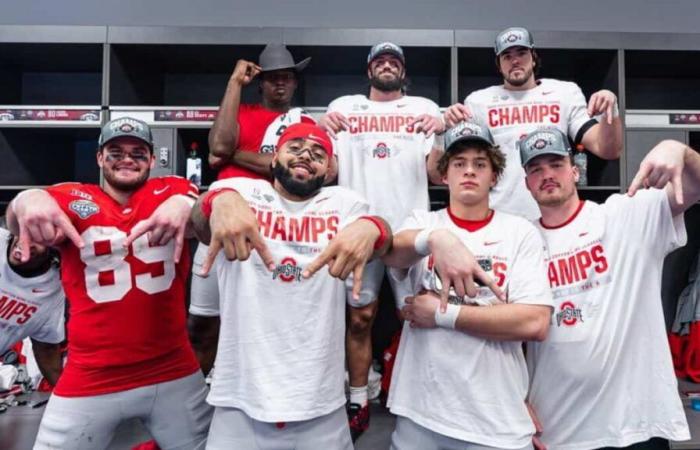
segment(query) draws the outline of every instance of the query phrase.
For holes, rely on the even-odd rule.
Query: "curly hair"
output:
[[[450,149],[443,154],[438,161],[437,168],[441,176],[445,176],[451,159],[469,149],[474,149],[480,151],[484,151],[487,155],[497,180],[501,177],[506,165],[506,157],[498,145],[490,145],[483,142],[458,142],[452,145]]]

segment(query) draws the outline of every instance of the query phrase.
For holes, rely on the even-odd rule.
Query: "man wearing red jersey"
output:
[[[187,337],[185,322],[184,289],[189,267],[189,257],[184,242],[191,207],[198,189],[179,176],[147,179],[154,162],[151,132],[146,123],[130,118],[121,118],[105,124],[100,137],[97,162],[104,174],[104,187],[77,183],[63,183],[41,190],[29,190],[19,194],[8,209],[8,225],[13,232],[19,234],[23,260],[29,257],[28,244],[55,245],[61,253],[62,284],[69,300],[68,362],[45,411],[34,448],[101,449],[107,447],[118,424],[125,419],[139,417],[163,450],[203,448],[212,410],[205,402],[206,387]]]
[[[212,168],[219,170],[218,179],[234,177],[263,178],[271,179],[270,166],[278,137],[289,124],[300,122],[314,123],[313,119],[307,115],[299,108],[291,108],[291,101],[297,86],[299,74],[311,62],[309,57],[296,64],[291,54],[283,44],[268,44],[259,57],[259,65],[242,59],[238,60],[229,81],[216,118],[209,135],[209,163]],[[248,85],[258,76],[260,81],[259,88],[262,102],[254,104],[241,104],[241,89]]]

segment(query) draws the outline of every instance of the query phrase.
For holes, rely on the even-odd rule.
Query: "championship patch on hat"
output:
[[[103,126],[98,142],[100,148],[113,139],[124,136],[130,136],[144,141],[149,147],[153,148],[153,140],[150,128],[146,123],[140,120],[129,117],[122,117],[111,121]]]
[[[491,146],[494,145],[492,137],[488,127],[475,122],[468,122],[461,122],[454,127],[447,130],[445,134],[445,148],[447,152],[454,148],[454,144],[461,142],[474,141],[484,143]]]
[[[569,156],[571,152],[571,148],[567,136],[562,133],[559,129],[553,128],[546,128],[537,130],[527,135],[518,143],[522,164],[525,167],[529,161],[539,156],[549,154],[563,156]]]
[[[527,29],[519,27],[512,27],[504,30],[497,35],[495,42],[495,49],[496,55],[500,55],[504,51],[509,48],[518,46],[532,49],[534,46],[534,41],[531,34]]]

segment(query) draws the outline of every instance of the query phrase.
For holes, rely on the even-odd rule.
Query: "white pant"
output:
[[[208,252],[208,246],[199,242],[193,259],[190,295],[190,305],[189,312],[197,316],[212,317],[219,316],[219,295],[218,280],[216,271],[216,267],[212,267],[208,277],[202,277],[198,275],[205,260]]]
[[[402,416],[397,416],[396,427],[391,437],[391,445],[390,450],[499,450],[498,448],[460,440],[449,437],[435,432],[418,424],[407,418]],[[528,445],[518,450],[533,450],[532,443]]]
[[[263,450],[352,450],[353,446],[349,430],[347,415],[344,406],[329,414],[309,420],[281,423],[271,423],[258,421],[250,417],[238,408],[216,407],[207,442],[206,450],[228,450],[232,449]]]
[[[366,306],[377,300],[381,288],[384,275],[386,268],[382,261],[377,259],[370,262],[365,266],[363,273],[362,287],[359,300],[354,300],[352,296],[353,280],[352,273],[346,281],[347,303],[352,307],[358,308]],[[394,295],[397,306],[400,309],[406,296],[415,294],[411,291],[410,280],[403,280],[390,274],[388,278]]]
[[[108,446],[118,425],[125,419],[139,418],[163,450],[184,450],[203,449],[214,408],[206,403],[207,388],[200,370],[191,375],[171,381],[109,394],[84,397],[63,397],[52,395],[45,410],[33,450],[55,449],[70,450],[100,450]]]

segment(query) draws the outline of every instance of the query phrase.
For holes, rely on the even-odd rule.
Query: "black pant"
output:
[[[647,441],[636,443],[626,447],[606,447],[597,450],[669,450],[670,446],[668,440],[661,438],[653,438]]]

